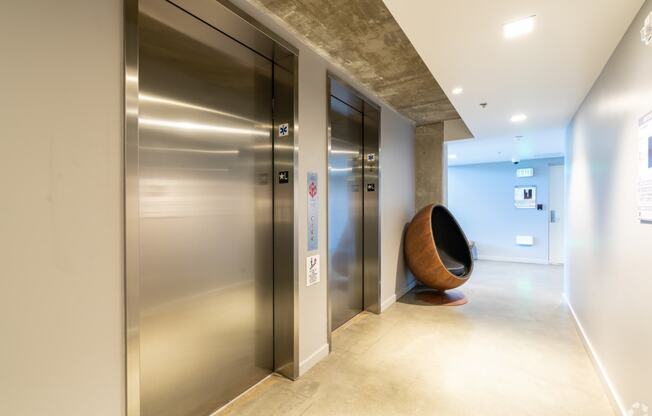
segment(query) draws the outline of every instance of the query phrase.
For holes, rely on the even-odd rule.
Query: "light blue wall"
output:
[[[524,160],[518,166],[508,162],[450,166],[448,170],[448,207],[457,218],[469,239],[475,241],[480,258],[521,261],[548,262],[548,225],[549,165],[563,165],[563,158]],[[514,186],[537,186],[537,203],[543,204],[543,210],[529,209],[517,209],[514,205]],[[517,235],[534,235],[534,246],[518,246],[515,241]],[[516,178],[516,167],[521,168],[534,167],[534,177],[526,178]]]

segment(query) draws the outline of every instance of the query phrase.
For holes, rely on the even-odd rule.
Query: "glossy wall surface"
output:
[[[380,313],[380,285],[379,196],[380,162],[379,147],[380,109],[367,101],[356,91],[329,74],[329,115],[330,127],[328,201],[329,280],[330,328],[334,330],[363,310]]]
[[[329,294],[331,309],[331,326],[334,330],[363,310],[363,217],[362,140],[363,134],[362,113],[332,95],[330,101],[331,145],[329,159],[329,172],[328,193],[329,207],[328,211],[329,269]]]
[[[139,158],[140,368],[140,392],[141,416],[208,415],[270,373],[273,367],[273,260],[272,65],[270,61],[167,2],[149,0],[141,2],[139,21]]]
[[[379,211],[380,175],[379,133],[380,127],[380,110],[364,102],[363,129],[363,150],[362,154],[363,166],[363,277],[364,294],[363,305],[365,310],[380,314],[380,230],[379,223],[380,215]]]

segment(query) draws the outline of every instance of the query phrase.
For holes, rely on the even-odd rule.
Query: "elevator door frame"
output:
[[[336,98],[354,108],[358,107],[363,115],[363,134],[362,149],[363,157],[370,149],[367,141],[375,141],[373,148],[376,152],[375,177],[372,181],[375,185],[375,192],[370,193],[366,191],[366,185],[370,183],[363,172],[363,258],[363,311],[380,314],[381,296],[380,261],[381,257],[380,208],[380,194],[382,190],[380,186],[381,168],[381,142],[380,133],[381,107],[373,102],[343,79],[327,70],[326,79],[327,154],[326,159],[327,169],[330,169],[330,152],[332,147],[331,122],[331,97],[336,93]],[[329,348],[332,352],[332,324],[331,291],[330,280],[327,276],[327,312],[328,340]],[[371,115],[374,119],[375,134],[371,137],[367,137],[364,126]],[[329,232],[326,232],[327,264],[330,256]],[[326,197],[329,202],[329,172],[326,176]],[[332,89],[333,81],[337,84],[337,92]],[[328,230],[329,213],[327,212],[326,219],[327,223],[326,228]],[[363,160],[363,171],[366,166]],[[330,269],[327,274],[330,275]]]
[[[295,176],[298,158],[298,50],[226,0],[165,0],[258,54],[270,60],[275,68],[274,82],[273,123],[273,156],[274,186],[273,190],[274,268],[274,371],[291,379],[299,376],[298,324],[298,231],[295,225],[295,197],[298,193],[298,182]],[[138,33],[139,0],[124,0],[124,227],[125,290],[126,410],[128,416],[140,416],[140,317],[139,288],[140,284],[139,265],[139,156],[138,152],[139,140],[138,120],[139,114],[139,79],[138,64],[139,46]],[[279,138],[279,124],[289,123],[288,135]],[[280,172],[289,172],[288,183],[281,185],[277,179]]]

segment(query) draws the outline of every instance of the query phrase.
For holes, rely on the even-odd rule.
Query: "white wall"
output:
[[[414,156],[414,127],[406,122],[402,117],[391,111],[384,109],[381,116],[381,182],[380,193],[381,227],[381,310],[386,309],[398,298],[413,286],[415,282],[414,278],[408,270],[403,257],[403,237],[405,228],[415,214],[415,171],[413,166]]]
[[[299,338],[300,374],[304,373],[320,359],[328,354],[327,316],[324,312],[327,308],[327,300],[325,294],[325,277],[327,273],[327,218],[326,213],[327,205],[326,192],[327,159],[325,146],[327,118],[326,106],[326,87],[324,63],[320,57],[307,48],[301,48],[299,58],[299,168],[298,172],[299,190],[297,202],[295,206],[295,220],[299,230],[299,300],[300,304],[299,315]],[[307,229],[307,172],[317,172],[320,188],[319,238],[318,251],[309,254],[320,254],[321,282],[310,287],[306,286]]]
[[[641,224],[637,218],[637,124],[640,117],[652,110],[652,47],[647,47],[641,42],[639,33],[646,15],[652,11],[652,0],[647,0],[583,103],[570,126],[567,143],[567,214],[566,295],[600,364],[623,413],[635,402],[652,404],[652,324],[652,268],[649,263],[652,244],[652,224]]]
[[[72,416],[104,415],[113,416],[124,414],[125,399],[123,297],[122,174],[122,0],[91,1],[75,0],[52,1],[32,0],[28,1],[4,1],[0,7],[0,50],[3,54],[0,75],[0,243],[0,414],[26,416],[50,414]]]
[[[299,301],[300,305],[299,314],[300,329],[299,336],[300,374],[304,373],[328,354],[326,263],[327,253],[326,236],[327,200],[321,197],[319,250],[313,253],[307,253],[307,172],[318,172],[323,193],[327,175],[327,124],[326,71],[332,71],[374,100],[374,95],[360,85],[343,71],[307,46],[298,36],[289,32],[278,18],[268,15],[247,0],[234,0],[236,5],[299,49],[299,166],[298,177],[300,186],[295,214],[299,235]],[[381,107],[381,174],[380,193],[383,203],[391,203],[385,199],[394,196],[391,210],[381,205],[381,248],[383,257],[381,265],[381,291],[384,301],[405,285],[406,275],[402,263],[400,243],[404,223],[413,215],[414,207],[413,154],[414,128],[411,122],[380,101],[375,100]],[[321,282],[309,287],[305,285],[306,277],[305,260],[308,255],[319,253],[321,260]],[[402,210],[401,215],[396,215],[398,210]],[[389,258],[383,258],[386,252]]]
[[[448,167],[448,207],[461,225],[468,239],[474,241],[480,260],[488,260],[549,264],[549,198],[550,192],[549,175],[550,165],[563,165],[563,158],[549,158],[545,159],[523,160],[518,166],[508,162],[473,164]],[[536,203],[544,205],[542,210],[516,208],[514,202],[514,186],[536,186]],[[516,244],[516,235],[525,235],[534,237],[534,244],[530,246],[521,246]],[[518,178],[515,171],[519,168],[533,168],[534,177]]]

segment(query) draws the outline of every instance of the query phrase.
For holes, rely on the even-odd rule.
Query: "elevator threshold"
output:
[[[354,324],[365,316],[369,314],[371,314],[376,315],[371,312],[365,311],[361,311],[361,312],[357,314],[344,323],[338,327],[332,330],[332,334],[335,334],[340,331]]]
[[[287,378],[278,373],[274,372],[269,374],[265,377],[232,399],[230,400],[221,407],[214,412],[208,416],[216,416],[227,409],[230,406],[242,399],[250,392],[266,381],[273,377]]]
[[[239,403],[240,401],[245,400],[247,395],[267,381],[273,378],[277,377],[281,379],[288,380],[288,378],[276,372],[273,372],[268,375],[229,401],[210,415],[208,416],[218,416],[228,409],[229,407]],[[332,334],[336,334],[363,319],[369,314],[376,315],[371,312],[366,311],[362,311],[331,332]]]

